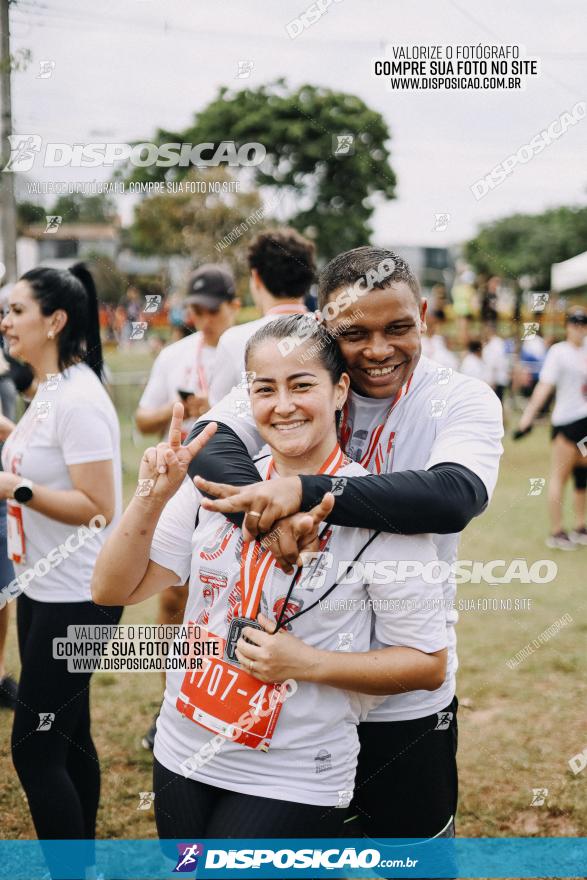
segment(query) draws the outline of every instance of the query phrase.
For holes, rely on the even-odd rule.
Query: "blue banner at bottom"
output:
[[[89,875],[104,880],[158,880],[182,875],[200,880],[234,878],[371,878],[550,878],[585,877],[587,873],[587,838],[516,838],[436,839],[424,841],[385,839],[338,839],[231,839],[197,840],[0,841],[0,877],[12,880],[85,880]]]

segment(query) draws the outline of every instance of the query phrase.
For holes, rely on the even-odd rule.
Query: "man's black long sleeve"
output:
[[[203,449],[192,461],[188,469],[188,473],[191,478],[197,475],[214,482],[227,483],[237,486],[242,486],[261,481],[261,477],[244,444],[233,430],[219,421],[216,433]],[[202,421],[195,424],[186,442],[187,443],[199,435],[208,422]],[[227,518],[236,525],[242,525],[244,513],[229,514]]]
[[[484,483],[471,471],[462,465],[448,462],[436,465],[429,470],[407,471],[386,474],[347,478],[341,494],[336,496],[336,504],[327,519],[331,524],[406,534],[436,533],[447,534],[462,531],[473,517],[481,513],[487,504],[488,498]],[[322,475],[302,476],[302,510],[308,510],[320,501],[325,493],[331,490],[335,478]]]
[[[336,503],[327,521],[336,525],[406,534],[436,533],[447,534],[460,531],[485,508],[488,498],[484,484],[472,471],[460,464],[448,462],[436,465],[429,470],[408,471],[386,474],[347,478],[342,493],[336,496]],[[241,486],[260,481],[260,476],[243,443],[234,431],[219,422],[217,433],[192,462],[188,471],[191,477],[199,475],[208,480]],[[323,475],[302,476],[302,510],[307,511],[320,502],[324,494],[332,489],[335,478]],[[191,432],[189,441],[198,435],[206,423],[199,421]],[[243,514],[235,514],[228,517],[236,524],[242,524]]]

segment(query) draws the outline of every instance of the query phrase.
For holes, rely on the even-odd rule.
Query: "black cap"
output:
[[[212,310],[218,309],[222,303],[234,300],[235,296],[235,285],[234,278],[230,270],[225,265],[211,264],[205,264],[198,268],[189,278],[186,303],[190,305],[199,305]]]
[[[570,310],[567,314],[566,319],[567,323],[571,323],[579,325],[587,325],[587,312],[581,307],[575,307]]]

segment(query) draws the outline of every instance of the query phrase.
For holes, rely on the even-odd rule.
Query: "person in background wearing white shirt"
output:
[[[225,265],[205,264],[199,268],[190,276],[185,304],[190,308],[197,331],[164,348],[155,360],[135,415],[136,425],[143,434],[162,433],[168,429],[174,404],[179,401],[183,402],[185,415],[182,440],[186,436],[195,420],[208,409],[208,398],[218,342],[223,333],[233,324],[240,305],[235,293],[235,282],[231,272]]]
[[[170,444],[146,451],[138,478],[153,480],[150,495],[133,499],[97,562],[92,587],[96,602],[135,604],[173,583],[190,582],[184,626],[202,627],[201,641],[221,645],[200,672],[170,671],[155,742],[154,789],[157,826],[160,838],[328,837],[340,835],[353,788],[358,749],[357,725],[361,711],[379,701],[356,696],[435,690],[445,681],[447,636],[441,584],[427,583],[420,570],[393,584],[394,603],[384,602],[389,589],[380,578],[355,573],[359,559],[367,569],[394,560],[411,560],[433,568],[438,560],[431,535],[401,536],[353,528],[320,528],[326,569],[319,558],[290,575],[275,565],[276,560],[260,541],[244,542],[241,531],[222,516],[200,508],[201,494],[185,476],[190,459],[202,445],[199,438],[183,449],[170,438]],[[341,453],[335,423],[344,405],[350,381],[335,340],[311,316],[294,315],[262,326],[247,344],[246,367],[252,374],[250,395],[253,418],[270,451],[256,463],[263,480],[298,473],[327,473],[342,478],[367,472]],[[297,350],[283,357],[278,343],[296,338],[306,330],[302,352],[306,357],[301,369]],[[311,515],[318,525],[335,500],[327,493]],[[275,693],[284,696],[279,714],[271,715]],[[372,628],[381,644],[370,650]],[[274,689],[288,681],[289,693]]]
[[[179,401],[183,402],[185,416],[182,428],[182,439],[186,438],[197,417],[208,409],[208,396],[215,369],[215,357],[219,338],[234,322],[240,303],[235,294],[235,282],[231,272],[225,265],[205,264],[197,269],[189,278],[186,302],[191,311],[197,331],[163,349],[154,362],[147,385],[142,395],[135,417],[136,425],[142,433],[160,433],[168,428],[174,404]],[[160,595],[158,624],[176,624],[182,617],[185,603],[185,590],[172,587]],[[156,717],[141,742],[144,748],[153,749]]]
[[[422,336],[422,352],[425,356],[446,367],[454,370],[458,370],[459,362],[457,357],[448,347],[445,335],[442,332],[445,326],[445,315],[444,310],[438,309],[431,314],[427,311],[427,330],[426,334]]]
[[[243,381],[245,348],[248,340],[259,328],[269,321],[282,316],[307,312],[304,299],[316,275],[314,244],[291,228],[268,229],[255,237],[248,248],[248,260],[250,272],[250,290],[254,303],[262,313],[262,318],[232,328],[224,333],[218,344],[209,397],[211,406],[223,398]]]
[[[460,366],[459,371],[465,375],[488,383],[489,377],[489,372],[482,358],[482,345],[480,340],[476,339],[471,339],[468,343],[468,351],[463,358]]]
[[[121,467],[119,422],[113,405],[102,383],[103,365],[96,292],[90,272],[80,264],[66,271],[40,267],[24,274],[10,294],[10,307],[0,326],[7,340],[9,354],[30,363],[39,384],[28,409],[16,426],[3,416],[0,420],[3,471],[0,475],[0,496],[8,502],[8,549],[17,575],[4,599],[17,598],[17,622],[21,667],[12,739],[12,759],[26,794],[38,839],[94,839],[100,788],[100,768],[90,729],[89,672],[68,672],[66,660],[54,657],[54,639],[68,636],[68,626],[117,624],[122,608],[103,609],[92,602],[90,584],[94,563],[109,530],[121,511]],[[94,863],[91,847],[87,850],[87,866]]]
[[[483,361],[487,369],[486,379],[496,394],[499,400],[503,401],[504,393],[510,382],[510,365],[506,347],[505,340],[497,334],[496,324],[492,322],[486,322],[483,328],[483,339],[484,343],[482,354]]]
[[[585,446],[579,445],[587,443],[587,311],[579,306],[569,310],[566,319],[566,340],[555,344],[548,351],[537,384],[520,420],[514,439],[519,439],[531,430],[534,421],[552,394],[555,393],[555,403],[552,413],[552,453],[548,495],[548,505],[551,528],[551,533],[546,541],[548,547],[564,550],[574,550],[578,544],[587,545],[587,530],[585,520],[585,481],[587,461]],[[573,472],[575,473],[575,529],[569,534],[563,529],[563,500],[565,484]]]

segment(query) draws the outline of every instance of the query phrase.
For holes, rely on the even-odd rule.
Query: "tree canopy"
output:
[[[193,169],[185,180],[200,184],[213,191],[197,192],[182,191],[152,195],[144,198],[135,208],[134,219],[126,237],[130,247],[139,254],[166,256],[181,255],[193,257],[194,262],[228,262],[238,276],[246,275],[246,250],[248,242],[257,231],[271,221],[265,214],[257,192],[218,193],[214,191],[215,184],[229,184],[233,178],[226,169],[219,167],[199,172]]]
[[[553,263],[565,260],[587,250],[587,208],[571,207],[558,207],[536,215],[516,214],[482,226],[477,236],[465,244],[465,256],[477,271],[513,278],[529,275],[532,279],[532,285],[538,289],[548,289],[550,285],[550,268]]]
[[[293,195],[298,209],[287,221],[297,229],[313,238],[322,257],[329,258],[342,250],[368,243],[372,232],[370,222],[377,196],[391,199],[395,197],[396,177],[389,163],[389,152],[385,145],[391,136],[382,115],[371,109],[357,96],[307,84],[291,93],[283,79],[255,90],[247,89],[237,91],[221,88],[216,99],[195,116],[192,124],[185,131],[173,132],[159,129],[152,140],[156,143],[193,143],[234,141],[237,147],[253,142],[261,143],[266,148],[266,158],[260,166],[247,169],[257,186],[285,189]],[[168,180],[183,177],[190,169],[181,167],[166,168],[153,166],[134,169],[128,166],[128,180]],[[338,149],[340,135],[350,135],[349,149]]]

